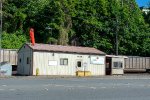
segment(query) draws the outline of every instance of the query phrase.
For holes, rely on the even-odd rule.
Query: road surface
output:
[[[150,98],[150,75],[144,75],[142,76],[120,76],[102,77],[82,78],[71,78],[67,77],[65,78],[61,78],[55,77],[57,78],[47,77],[33,77],[29,76],[5,78],[0,78],[0,100],[149,100]]]

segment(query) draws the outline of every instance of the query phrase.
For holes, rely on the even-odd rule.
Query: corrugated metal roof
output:
[[[106,55],[106,57],[117,58],[129,58],[127,56],[121,55],[115,56],[117,55]]]
[[[75,53],[90,54],[98,54],[105,55],[105,53],[97,49],[88,47],[84,47],[70,46],[55,45],[45,44],[38,44],[36,43],[33,47],[31,44],[27,44],[31,49],[39,51],[45,51],[60,52]]]

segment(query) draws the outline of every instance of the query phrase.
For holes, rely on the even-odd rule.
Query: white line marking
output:
[[[11,91],[15,91],[17,89],[8,89]]]
[[[96,87],[89,87],[92,89],[96,89]]]
[[[47,90],[49,89],[45,88],[46,91],[49,91]]]
[[[1,85],[5,87],[8,85]]]

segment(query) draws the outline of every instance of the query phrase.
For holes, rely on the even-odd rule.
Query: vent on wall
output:
[[[82,58],[82,56],[78,56],[76,57]]]

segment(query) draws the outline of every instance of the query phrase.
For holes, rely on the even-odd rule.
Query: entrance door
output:
[[[106,75],[111,75],[112,71],[111,62],[112,61],[111,58],[107,57],[106,58]]]
[[[76,63],[76,70],[79,71],[84,71],[84,66],[83,68],[82,60],[77,60]]]

